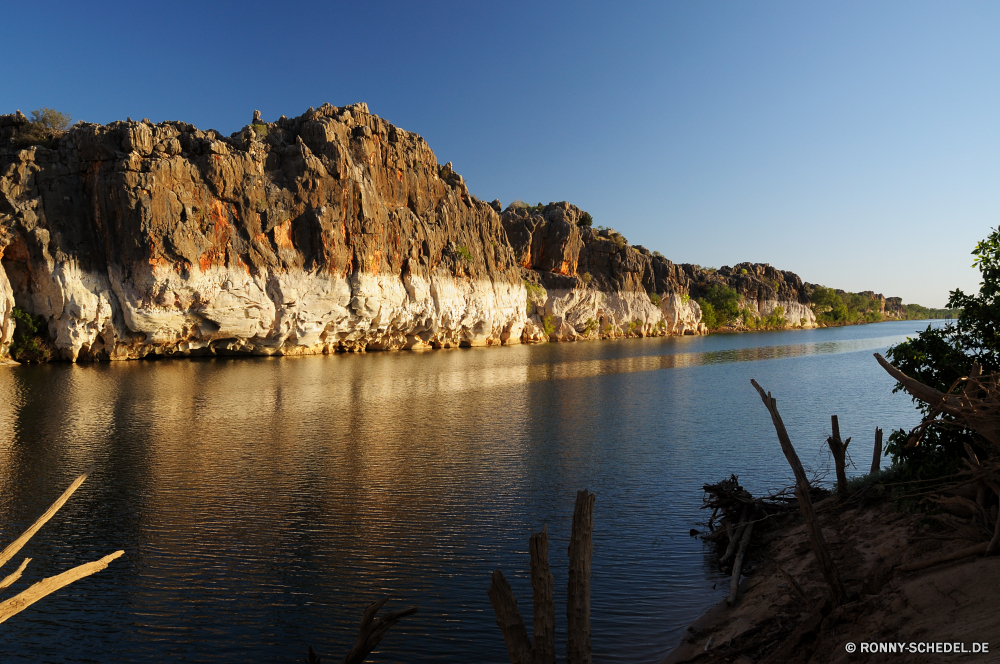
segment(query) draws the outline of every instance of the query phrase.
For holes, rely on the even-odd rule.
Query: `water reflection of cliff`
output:
[[[115,574],[24,613],[36,627],[14,637],[0,634],[0,649],[18,661],[59,658],[68,641],[90,635],[79,652],[98,660],[110,646],[124,660],[290,659],[289,644],[311,644],[321,652],[345,652],[354,636],[360,606],[386,591],[422,610],[391,634],[392,656],[405,661],[503,660],[504,653],[484,591],[492,568],[503,566],[519,597],[530,597],[524,561],[527,534],[548,523],[554,561],[564,553],[573,496],[584,485],[595,492],[594,644],[609,662],[616,652],[651,661],[674,642],[664,625],[683,625],[707,596],[700,544],[670,538],[697,518],[698,487],[721,454],[759,454],[765,466],[778,451],[757,443],[753,427],[741,429],[740,446],[717,443],[742,415],[712,384],[730,386],[727,366],[760,360],[817,358],[886,345],[885,339],[853,339],[856,329],[776,336],[687,338],[420,353],[14,367],[0,372],[0,473],[0,534],[8,537],[38,514],[80,469],[94,463],[98,470],[27,553],[59,570],[119,547],[127,552]],[[774,388],[804,375],[790,363],[764,363]],[[623,647],[636,627],[664,637],[639,653]],[[558,603],[565,588],[564,565],[554,565]],[[740,347],[773,339],[775,346]]]

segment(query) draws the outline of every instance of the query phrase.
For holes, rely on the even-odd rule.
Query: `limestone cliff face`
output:
[[[297,354],[352,350],[472,346],[603,336],[700,333],[700,311],[681,288],[655,305],[643,288],[658,274],[647,253],[613,247],[613,241],[576,226],[571,205],[552,215],[550,231],[524,259],[523,241],[512,246],[496,206],[474,198],[450,164],[440,167],[425,140],[370,114],[365,104],[339,108],[327,105],[296,118],[267,123],[258,119],[229,138],[179,122],[118,122],[107,125],[81,124],[38,145],[17,149],[28,121],[21,115],[0,116],[0,354],[6,354],[15,327],[10,312],[15,304],[44,320],[56,355],[71,360],[224,353]],[[577,277],[580,261],[596,275],[590,283]],[[549,250],[583,243],[575,256]]]
[[[770,316],[779,306],[783,311],[788,327],[812,328],[817,326],[815,315],[810,305],[809,295],[811,291],[796,274],[774,268],[768,264],[741,263],[731,267],[725,266],[714,272],[699,272],[695,274],[696,282],[692,289],[699,296],[703,295],[715,284],[723,284],[735,290],[743,299],[745,305],[760,317]]]
[[[3,342],[10,343],[10,300],[45,319],[57,352],[66,359],[124,359],[156,354],[239,352],[261,354],[498,344],[520,341],[525,323],[526,292],[498,216],[490,206],[475,199],[449,165],[441,168],[424,140],[370,114],[364,103],[344,108],[325,106],[296,118],[253,125],[228,138],[181,123],[118,122],[106,126],[79,124],[49,146],[4,152],[0,158],[0,290],[4,315]],[[7,115],[7,134],[17,124]]]
[[[548,321],[554,339],[567,339],[626,336],[675,335],[706,333],[699,306],[689,295],[691,266],[679,266],[639,246],[630,246],[624,237],[609,229],[598,231],[578,224],[583,211],[568,202],[550,204],[541,209],[510,206],[502,213],[501,218],[516,259],[529,283],[537,283],[546,290],[545,304],[531,314],[535,328]]]

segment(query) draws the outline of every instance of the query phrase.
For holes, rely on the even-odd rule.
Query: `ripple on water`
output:
[[[820,470],[828,464],[824,440],[834,411],[862,457],[875,427],[912,426],[917,418],[906,396],[891,394],[892,382],[870,356],[924,326],[915,322],[823,330],[412,353],[13,367],[0,373],[0,504],[0,536],[9,541],[33,520],[80,470],[94,463],[97,471],[24,552],[35,559],[20,586],[122,547],[127,554],[106,571],[53,595],[6,624],[0,638],[4,661],[298,661],[309,644],[336,659],[348,650],[363,606],[383,594],[393,595],[392,607],[417,603],[422,611],[393,630],[382,645],[380,661],[507,661],[485,591],[493,568],[505,571],[530,626],[527,537],[547,524],[556,591],[558,640],[563,643],[568,528],[577,489],[596,492],[592,602],[595,661],[655,662],[674,644],[684,626],[720,595],[709,552],[687,533],[700,519],[701,485],[735,471],[753,492],[791,482],[765,411],[748,383],[752,376],[773,393],[804,463]]]

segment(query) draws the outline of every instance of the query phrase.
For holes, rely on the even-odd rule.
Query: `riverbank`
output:
[[[819,664],[847,662],[948,662],[961,655],[925,654],[927,643],[965,644],[968,661],[995,661],[996,654],[971,654],[975,643],[987,643],[991,653],[1000,650],[1000,618],[992,608],[1000,575],[1000,558],[970,557],[912,572],[899,572],[900,567],[934,559],[977,543],[981,535],[971,530],[942,536],[923,512],[900,512],[891,500],[866,496],[841,502],[832,495],[814,506],[832,557],[850,596],[843,606],[832,607],[802,519],[795,513],[765,534],[751,574],[742,580],[740,598],[732,608],[721,602],[689,625],[681,642],[661,664],[702,663],[813,662]],[[867,652],[872,644],[903,644],[905,655]],[[785,571],[801,587],[801,595],[781,572]],[[850,643],[859,650],[852,655]]]

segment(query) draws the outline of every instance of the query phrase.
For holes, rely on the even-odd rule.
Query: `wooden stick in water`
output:
[[[78,477],[48,509],[19,537],[0,553],[0,567],[10,560],[48,520],[50,520],[87,478],[92,471],[92,467]]]
[[[511,664],[531,664],[531,643],[527,633],[525,625],[517,607],[516,599],[509,584],[500,570],[495,570],[492,574],[491,583],[487,592],[494,610],[497,624],[504,638]]]
[[[838,415],[831,415],[832,429],[832,436],[828,437],[827,441],[834,458],[837,480],[838,496],[842,499],[846,496],[847,490],[846,467],[846,450],[852,438],[848,438],[846,441],[842,441],[840,434]]]
[[[4,578],[0,583],[0,589],[7,588],[20,578],[25,568],[32,559],[30,558],[26,558],[16,571]]]
[[[403,609],[389,612],[380,618],[375,616],[390,598],[386,596],[368,606],[363,615],[355,644],[343,660],[343,664],[362,664],[368,656],[378,645],[389,629],[404,617],[418,612],[418,607],[410,607]]]
[[[78,566],[60,574],[40,581],[19,594],[5,601],[0,604],[0,624],[46,596],[80,579],[105,569],[110,562],[123,555],[124,551],[120,550],[98,560]]]
[[[533,631],[532,660],[534,664],[556,664],[555,642],[555,609],[553,596],[554,580],[549,566],[548,555],[548,540],[547,527],[543,526],[543,530],[531,536],[529,542],[531,569],[531,580],[533,591]]]
[[[569,577],[567,597],[567,664],[591,664],[592,660],[590,621],[590,579],[592,556],[593,510],[595,496],[586,490],[578,491],[574,512],[569,550]]]

